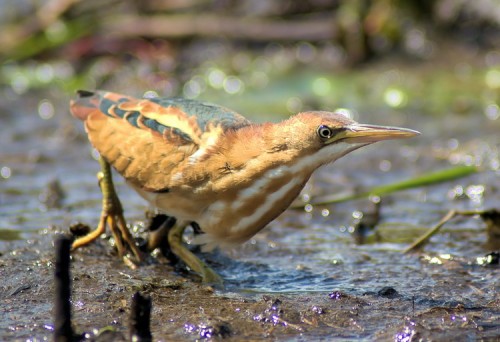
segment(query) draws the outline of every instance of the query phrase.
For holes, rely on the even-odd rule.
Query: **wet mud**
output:
[[[305,208],[288,210],[240,249],[203,254],[203,258],[225,279],[225,289],[219,289],[200,284],[198,278],[180,265],[174,266],[157,251],[144,264],[134,270],[119,261],[109,235],[71,254],[73,330],[80,336],[96,340],[128,340],[132,296],[138,292],[152,299],[151,328],[153,340],[273,340],[277,341],[348,340],[475,340],[498,341],[500,337],[500,269],[495,251],[488,247],[487,224],[476,216],[452,219],[422,250],[405,255],[401,252],[450,210],[498,209],[500,201],[499,172],[500,121],[493,115],[485,116],[479,111],[469,116],[462,115],[434,117],[415,115],[419,108],[409,108],[407,117],[380,109],[364,113],[359,121],[410,127],[425,133],[420,137],[403,143],[385,142],[356,152],[318,171],[308,184],[301,197]],[[96,226],[101,208],[101,198],[95,175],[99,167],[81,126],[69,116],[66,98],[55,100],[53,117],[39,117],[38,100],[51,95],[32,93],[28,100],[3,104],[0,162],[0,340],[50,340],[53,333],[55,237],[76,227]],[[373,215],[373,202],[363,199],[332,205],[306,206],[308,199],[329,194],[357,191],[457,165],[476,165],[479,171],[464,178],[430,186],[401,191],[382,197],[374,227],[364,227],[362,240],[358,234],[360,217]],[[125,215],[135,237],[143,239],[146,233],[145,203],[117,177],[117,189],[125,208]]]

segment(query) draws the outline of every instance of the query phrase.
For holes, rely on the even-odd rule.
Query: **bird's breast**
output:
[[[177,192],[158,193],[150,192],[130,184],[131,187],[142,197],[153,206],[162,211],[167,215],[175,217],[179,220],[186,221],[191,221],[198,222],[199,219],[211,202],[200,198],[188,192],[181,193]]]
[[[249,174],[243,178],[247,180],[222,186],[205,184],[195,189],[183,191],[179,190],[166,193],[152,193],[135,187],[136,191],[149,202],[169,215],[174,216],[179,220],[197,222],[204,233],[194,242],[210,246],[206,249],[221,246],[235,245],[247,241],[283,212],[298,195],[311,175],[312,169],[305,171],[295,165],[282,164],[263,171],[258,174]]]
[[[291,172],[285,164],[267,171],[250,183],[245,186],[226,194],[221,194],[207,209],[197,221],[204,232],[213,237],[216,243],[225,244],[233,244],[245,242],[249,239],[285,210],[298,195],[309,178],[309,174],[305,175]]]

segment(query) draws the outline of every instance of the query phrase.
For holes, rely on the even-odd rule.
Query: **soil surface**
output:
[[[391,110],[368,110],[356,119],[364,123],[400,125],[422,131],[422,136],[402,142],[384,142],[359,150],[316,172],[297,203],[332,193],[347,193],[411,178],[433,171],[465,165],[476,165],[479,171],[464,178],[382,196],[378,224],[362,233],[364,243],[359,245],[360,235],[355,221],[373,214],[373,202],[363,199],[333,205],[311,206],[288,210],[240,249],[200,254],[225,280],[225,287],[220,289],[201,284],[196,276],[180,265],[174,266],[159,253],[155,253],[141,266],[133,270],[118,258],[109,235],[73,253],[71,270],[73,322],[74,330],[88,339],[127,341],[131,298],[138,291],[152,298],[151,328],[154,340],[249,340],[302,341],[320,340],[413,341],[417,340],[500,341],[500,270],[496,246],[489,244],[485,222],[477,217],[456,218],[446,225],[422,251],[405,255],[401,251],[439,220],[450,209],[498,209],[500,201],[499,170],[500,123],[497,106],[490,104],[487,114],[473,109],[470,115],[447,113],[433,117],[417,114],[418,108],[409,108],[406,116]],[[80,123],[69,116],[67,98],[34,92],[2,104],[0,173],[0,340],[50,340],[53,333],[54,273],[54,239],[76,221],[95,227],[101,208],[101,197],[95,176],[98,166]],[[135,236],[141,240],[146,234],[145,203],[116,176],[117,189],[125,208],[125,215]],[[40,99],[51,99],[52,112],[41,114]],[[373,74],[390,73],[394,66],[385,66]]]

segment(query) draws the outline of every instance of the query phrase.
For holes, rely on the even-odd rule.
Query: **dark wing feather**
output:
[[[149,101],[151,101],[158,104],[163,107],[177,107],[189,116],[195,116],[199,127],[204,131],[206,130],[209,124],[221,126],[224,130],[230,128],[235,129],[249,125],[250,123],[247,119],[236,112],[225,107],[210,103],[181,98],[154,98]]]
[[[178,98],[166,98],[138,99],[114,93],[100,91],[94,92],[81,91],[78,99],[72,101],[71,110],[74,116],[84,121],[91,143],[110,164],[131,183],[144,189],[157,192],[168,191],[173,171],[178,171],[191,155],[201,148],[205,148],[228,129],[234,130],[251,124],[248,120],[234,111],[213,104]]]

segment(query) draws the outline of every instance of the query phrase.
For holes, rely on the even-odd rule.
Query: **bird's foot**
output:
[[[179,221],[175,226],[170,229],[168,233],[168,241],[172,252],[177,256],[192,270],[202,277],[202,283],[212,284],[218,286],[223,286],[223,279],[214,271],[194,254],[185,246],[182,240],[182,235],[187,225]]]
[[[113,183],[109,164],[101,157],[99,161],[101,165],[102,170],[97,176],[103,196],[103,205],[99,223],[96,229],[88,234],[75,240],[72,245],[72,250],[86,245],[96,240],[100,236],[105,233],[107,224],[109,226],[115,241],[119,256],[128,264],[132,265],[136,263],[140,263],[143,259],[142,255],[133,238],[126,224],[123,214],[123,209],[119,199],[115,191]],[[133,255],[133,259],[129,259],[126,255],[129,250]]]
[[[88,234],[75,240],[72,245],[72,250],[73,250],[91,243],[105,233],[107,224],[109,226],[113,236],[119,257],[123,259],[128,264],[134,264],[142,261],[143,257],[136,244],[126,224],[119,201],[109,205],[104,205],[97,228]],[[128,258],[126,254],[130,251],[133,255],[133,259]],[[118,209],[116,208],[116,204],[118,204]]]

